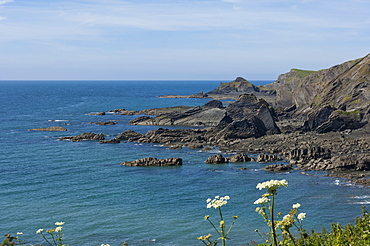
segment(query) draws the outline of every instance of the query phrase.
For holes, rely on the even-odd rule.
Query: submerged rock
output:
[[[30,129],[30,131],[67,131],[67,129],[63,127],[57,126],[51,126],[53,127],[41,128],[43,127],[36,129]]]
[[[175,158],[159,159],[152,157],[145,157],[147,158],[139,159],[134,161],[130,161],[121,163],[121,165],[130,166],[175,166],[182,165],[182,159],[180,158]]]

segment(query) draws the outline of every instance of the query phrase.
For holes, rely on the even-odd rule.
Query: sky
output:
[[[240,76],[250,80],[275,80],[280,75],[294,68],[313,70],[328,68],[346,61],[363,57],[370,52],[370,0],[365,0],[0,0],[0,79],[5,80],[222,80],[231,81]]]

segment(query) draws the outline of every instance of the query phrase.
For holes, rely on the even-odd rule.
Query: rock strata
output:
[[[279,156],[274,154],[259,154],[257,158],[257,162],[263,163],[267,162],[271,162],[280,161],[283,159]]]
[[[182,159],[180,158],[175,158],[159,159],[152,157],[145,157],[147,158],[139,159],[134,161],[130,161],[121,163],[121,165],[130,166],[177,166],[182,165]]]

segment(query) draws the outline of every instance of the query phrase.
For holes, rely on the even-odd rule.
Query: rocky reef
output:
[[[346,62],[329,68],[317,71],[293,69],[287,73],[280,75],[276,81],[268,85],[256,87],[244,78],[238,77],[233,81],[221,84],[214,90],[181,97],[195,97],[212,99],[203,105],[195,107],[182,106],[148,109],[140,111],[121,109],[110,110],[110,113],[125,115],[141,115],[129,122],[133,125],[157,125],[161,127],[143,134],[132,131],[123,132],[111,140],[105,140],[103,134],[84,133],[78,136],[60,138],[73,141],[90,140],[98,140],[102,143],[118,143],[122,140],[144,143],[160,143],[172,149],[178,149],[184,146],[191,148],[217,148],[224,152],[236,152],[237,156],[225,158],[220,154],[211,157],[205,162],[214,164],[252,160],[245,153],[258,154],[257,162],[267,162],[285,160],[289,164],[275,164],[264,167],[268,171],[288,171],[295,167],[303,171],[312,170],[328,171],[333,175],[355,175],[357,183],[369,184],[370,156],[370,54],[365,57]],[[162,165],[160,160],[148,159],[126,165]],[[199,129],[166,129],[165,126],[175,126],[197,127]],[[233,99],[225,105],[219,99]],[[141,164],[147,161],[153,164]],[[105,115],[105,112],[100,112],[99,115]]]
[[[129,161],[121,163],[121,165],[130,166],[177,166],[182,165],[182,159],[180,158],[173,158],[163,159],[159,159],[152,157],[145,157],[147,158],[140,159],[133,161]]]

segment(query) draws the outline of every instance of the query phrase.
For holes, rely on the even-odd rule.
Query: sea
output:
[[[345,225],[361,215],[361,209],[370,203],[370,194],[367,188],[352,185],[341,179],[324,176],[325,172],[307,172],[303,174],[299,171],[273,173],[264,171],[263,167],[272,163],[264,164],[253,162],[212,165],[204,163],[208,157],[219,153],[218,148],[207,151],[185,148],[173,150],[159,144],[127,142],[116,144],[101,144],[96,141],[83,141],[79,142],[59,141],[59,137],[76,135],[87,132],[102,133],[110,139],[127,130],[133,130],[142,134],[160,127],[171,129],[190,127],[172,126],[138,126],[127,123],[139,115],[130,116],[110,114],[102,115],[90,115],[98,112],[124,108],[128,110],[138,110],[182,105],[195,106],[203,105],[211,99],[183,98],[161,98],[160,95],[186,95],[214,90],[222,81],[35,81],[1,81],[0,88],[0,233],[14,235],[22,231],[21,239],[26,243],[47,245],[37,230],[55,228],[54,222],[63,222],[63,243],[75,246],[92,246],[104,244],[119,246],[126,242],[131,246],[175,246],[204,245],[196,238],[211,233],[213,239],[219,238],[210,223],[203,218],[208,214],[217,228],[220,216],[216,209],[206,207],[206,199],[218,196],[229,196],[230,200],[221,208],[227,227],[231,224],[234,214],[239,216],[229,235],[228,246],[246,245],[252,241],[264,242],[255,231],[268,232],[268,228],[260,215],[255,212],[256,205],[252,204],[265,192],[255,188],[258,183],[274,179],[287,179],[289,187],[280,188],[276,197],[276,210],[286,215],[294,203],[301,203],[300,212],[307,213],[303,223],[306,229],[320,231],[323,227],[330,229],[331,222]],[[134,167],[119,165],[125,161],[130,161],[146,157],[167,158],[178,157],[183,159],[183,165],[174,167]],[[29,131],[33,128],[61,126],[69,130],[61,132]],[[88,122],[115,121],[116,125],[95,125]],[[269,83],[273,81],[250,81],[256,85]]]

